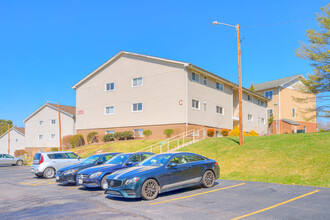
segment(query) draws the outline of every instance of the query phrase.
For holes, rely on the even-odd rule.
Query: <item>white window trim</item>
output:
[[[143,110],[143,102],[134,102],[133,104],[132,102],[131,108],[131,112],[135,112],[134,113],[138,112],[142,112]],[[142,105],[142,110],[133,111],[133,106],[134,104],[138,104],[141,103]]]
[[[137,129],[133,129],[133,137],[144,137],[144,133],[143,135],[144,129],[140,128],[135,128]],[[136,134],[135,130],[142,130],[142,136],[137,136],[134,134]]]
[[[292,108],[292,111],[291,113],[293,118],[296,118],[296,113],[297,115],[296,110],[296,108]],[[293,109],[294,111],[294,117],[293,114],[292,115],[293,111]]]
[[[201,75],[195,72],[192,72],[191,76],[191,80],[194,82],[199,83],[201,82]],[[196,77],[194,80],[192,75],[194,74],[199,76],[198,77],[199,80],[197,82]]]
[[[41,134],[38,135],[38,140],[43,140],[44,138],[45,137]],[[42,136],[42,138],[39,137]]]
[[[270,100],[273,100],[274,95],[274,91],[272,90],[268,90],[264,92],[264,95],[267,99],[266,92],[268,92],[272,91],[272,99]]]
[[[247,117],[247,118],[249,122],[253,122],[253,115],[251,114],[247,114],[249,115],[247,116],[251,115],[251,120],[249,120],[249,117]]]
[[[222,85],[222,89],[219,89],[216,87],[216,90],[223,91],[224,91],[224,84],[220,82],[216,82],[216,86],[217,86],[217,83]]]
[[[192,100],[191,104],[191,108],[195,110],[200,110],[201,104],[201,102],[197,99],[193,98],[190,100]],[[198,108],[193,107],[192,104],[193,100],[198,101],[199,105],[198,104]]]
[[[114,91],[116,87],[115,86],[115,82],[113,81],[111,82],[106,82],[105,85],[105,92],[109,92]],[[114,88],[113,90],[109,89],[111,90],[107,90],[107,84],[112,84],[110,83],[114,83]]]
[[[203,85],[207,85],[207,77],[205,76],[203,76]]]
[[[253,102],[253,96],[248,94],[247,97],[247,101],[254,103]],[[250,96],[251,100],[248,100],[248,96]]]
[[[113,105],[108,105],[110,106],[105,106],[104,109],[104,115],[110,115],[114,115],[115,113],[115,106]],[[106,109],[108,107],[113,107],[114,111],[113,113],[109,113],[107,114]]]
[[[50,125],[56,125],[56,119],[51,119],[50,121]],[[52,120],[55,120],[55,124],[52,124]]]
[[[137,77],[131,78],[131,87],[135,87],[143,86],[143,80],[144,82],[143,77],[144,76],[139,76]],[[133,84],[133,80],[138,78],[142,78],[142,84],[140,85],[136,85],[134,86]]]
[[[220,115],[224,115],[224,110],[225,110],[223,106],[219,105],[216,105],[216,114]],[[217,112],[217,107],[221,107],[222,109],[222,114]]]
[[[52,136],[53,134],[50,134],[50,139],[53,140],[56,138],[56,134],[54,134],[54,137],[53,139]]]
[[[115,130],[105,130],[105,134],[114,134],[114,131]],[[113,132],[106,133],[108,132],[106,131],[113,131]]]
[[[38,122],[38,126],[43,126],[44,125],[44,121],[43,120],[39,120]],[[39,123],[42,121],[42,124]]]

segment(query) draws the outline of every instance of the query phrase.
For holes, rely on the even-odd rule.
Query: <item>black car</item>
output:
[[[80,163],[75,165],[65,167],[58,170],[56,174],[56,182],[59,182],[65,184],[76,184],[76,179],[78,172],[82,170],[87,168],[104,164],[104,163],[120,153],[115,152],[117,153],[109,153],[97,154],[89,157]]]
[[[107,181],[108,189],[106,189],[105,193],[113,197],[138,198],[142,197],[144,199],[150,200],[156,198],[158,194],[169,191],[196,185],[201,185],[204,187],[213,187],[220,174],[220,169],[218,164],[216,161],[197,154],[191,153],[181,152],[179,153],[170,153],[158,154],[153,156],[138,164],[137,166],[117,171],[108,176],[106,180]]]

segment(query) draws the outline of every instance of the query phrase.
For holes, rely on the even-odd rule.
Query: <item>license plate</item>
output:
[[[78,182],[79,184],[83,184],[83,180],[81,179],[79,179]]]
[[[56,176],[56,180],[59,180],[59,176]]]

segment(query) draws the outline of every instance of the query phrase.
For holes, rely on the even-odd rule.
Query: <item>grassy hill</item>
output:
[[[243,180],[250,181],[271,182],[275,183],[288,184],[310,185],[315,186],[330,187],[329,159],[330,153],[330,132],[325,132],[321,133],[299,134],[291,134],[256,137],[245,137],[245,143],[242,147],[238,145],[238,138],[227,137],[206,139],[184,148],[179,151],[187,151],[200,154],[218,161],[221,167],[221,179]]]

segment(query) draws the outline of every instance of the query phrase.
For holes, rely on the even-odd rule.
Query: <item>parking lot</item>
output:
[[[304,186],[293,186],[267,183],[225,180],[219,180],[215,187],[208,189],[195,187],[163,194],[154,200],[150,201],[106,198],[103,190],[89,190],[76,186],[60,186],[52,179],[35,178],[29,171],[29,167],[0,166],[0,219],[39,219],[43,218],[58,219],[139,219],[263,219],[329,219],[330,212],[328,208],[330,199],[330,192],[328,188],[323,188]]]

